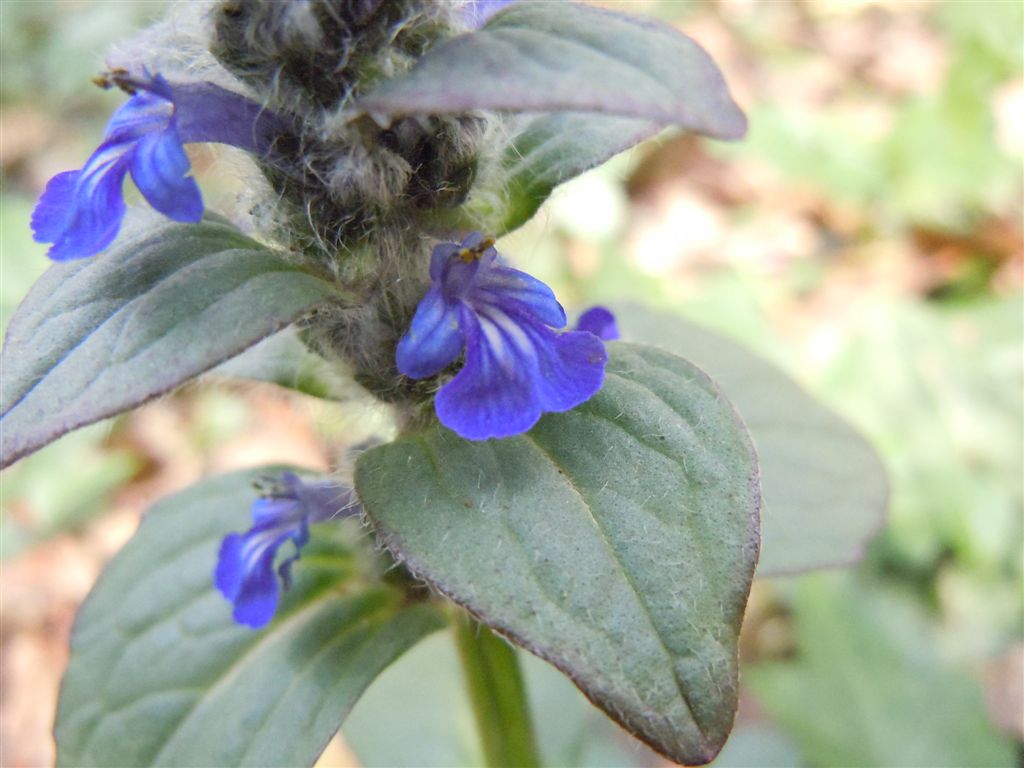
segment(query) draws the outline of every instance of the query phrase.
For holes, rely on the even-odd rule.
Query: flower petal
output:
[[[430,277],[434,284],[440,283],[443,278],[445,267],[449,262],[452,256],[460,250],[460,245],[453,243],[440,243],[432,249],[431,260],[429,271]]]
[[[277,137],[293,129],[290,122],[267,109],[264,105],[210,83],[193,82],[170,85],[165,90],[173,96],[175,126],[182,143],[224,143],[260,155],[269,151]]]
[[[105,141],[128,144],[143,136],[162,131],[170,124],[174,111],[173,103],[162,96],[146,91],[139,91],[113,113],[105,131]]]
[[[174,220],[186,222],[196,222],[202,219],[204,208],[201,195],[195,180],[188,175],[192,168],[172,122],[164,130],[146,135],[137,142],[131,164],[131,172],[133,179],[146,199],[156,210]]]
[[[289,536],[289,532],[270,531],[258,532],[252,530],[244,534],[231,534],[222,541],[215,576],[215,584],[225,597],[234,604],[233,616],[236,622],[259,629],[270,621],[276,609],[279,595],[279,589],[273,563],[278,548]]]
[[[557,334],[544,327],[535,327],[527,330],[534,340],[534,347],[537,353],[537,375],[535,380],[542,409],[547,412],[560,412],[568,410],[586,401],[598,391],[603,384],[607,353],[601,340],[594,335],[586,332],[568,332]]]
[[[196,182],[189,176],[190,166],[183,147],[183,135],[191,141],[221,141],[253,151],[266,151],[286,125],[279,117],[243,97],[210,84],[186,84],[175,89],[161,77],[144,71],[138,78],[121,71],[110,76],[114,82],[136,93],[115,111],[107,125],[103,142],[80,171],[65,172],[53,178],[37,204],[32,223],[36,241],[55,243],[48,254],[55,261],[91,256],[106,247],[116,236],[126,211],[122,195],[123,178],[129,170],[141,192],[154,208],[175,221],[198,222],[203,216],[202,198]],[[186,127],[186,134],[178,132],[179,118]]]
[[[468,329],[466,363],[460,372],[437,393],[435,409],[440,422],[461,436],[471,440],[508,437],[527,431],[539,420],[542,410],[536,383],[536,355],[531,338],[509,317],[477,317],[469,308],[463,308],[461,320]]]
[[[56,175],[48,182],[33,211],[31,220],[34,241],[44,243],[53,243],[60,239],[66,229],[73,212],[75,187],[81,171],[68,171]]]
[[[454,361],[462,350],[463,340],[459,322],[459,314],[455,307],[446,302],[439,288],[433,287],[420,302],[409,329],[399,342],[396,353],[398,371],[414,379],[424,378],[435,374]]]
[[[125,213],[122,188],[128,160],[125,145],[114,142],[103,142],[77,176],[71,209],[65,224],[65,229],[48,254],[50,258],[59,261],[90,256],[104,249],[116,237]]]
[[[604,306],[594,306],[583,313],[578,319],[575,330],[589,332],[601,339],[607,341],[618,339],[620,335],[614,314]]]
[[[241,555],[244,535],[235,533],[224,538],[219,549],[218,560],[214,576],[215,585],[228,601],[233,601],[238,593],[244,577],[244,573]]]
[[[279,528],[297,524],[304,514],[301,504],[293,497],[266,496],[258,498],[252,503],[251,512],[253,524],[253,530],[268,530],[272,528]]]
[[[438,391],[434,407],[440,421],[463,437],[474,440],[512,436],[529,430],[545,411],[565,411],[585,401],[601,388],[607,356],[601,338],[588,332],[557,333],[553,327],[564,327],[566,314],[549,287],[527,274],[504,265],[490,238],[473,232],[459,245],[447,242],[434,248],[431,263],[432,288],[421,301],[408,332],[399,343],[396,358],[399,370],[416,379],[436,374],[456,358],[463,341],[466,349],[465,363],[456,376]]]
[[[283,584],[285,589],[289,589],[291,585],[291,568],[294,563],[300,559],[302,547],[309,541],[309,525],[307,519],[303,519],[297,530],[292,531],[290,537],[294,544],[294,553],[283,561],[277,568],[277,572]]]
[[[67,172],[52,178],[39,202],[33,222],[37,241],[54,243],[48,254],[50,258],[59,261],[90,256],[102,250],[116,237],[126,209],[122,195],[123,181],[132,160],[138,138],[146,132],[165,126],[170,119],[171,104],[149,94],[137,94],[115,112],[108,124],[105,139],[79,172]],[[56,211],[56,207],[62,204],[66,207],[62,218]],[[69,185],[73,176],[74,186]]]
[[[273,560],[281,539],[253,552],[254,543],[250,535],[232,534],[225,538],[221,545],[215,577],[215,584],[224,596],[234,604],[233,616],[236,622],[255,628],[262,627],[270,621],[276,609],[279,589],[273,569]]]
[[[214,583],[223,595],[234,604],[234,617],[236,621],[254,628],[261,627],[270,621],[276,609],[280,590],[278,583],[279,577],[286,590],[290,586],[292,566],[300,557],[302,547],[309,541],[311,522],[358,514],[361,510],[353,488],[327,480],[306,482],[293,473],[284,472],[269,494],[254,500],[251,510],[253,526],[243,534],[230,534],[223,539],[214,576]],[[294,546],[290,555],[281,561],[275,572],[274,563],[281,545],[290,540]]]
[[[472,303],[486,303],[556,328],[564,327],[567,321],[565,311],[555,297],[553,291],[544,283],[524,272],[495,264],[479,271],[473,291]]]

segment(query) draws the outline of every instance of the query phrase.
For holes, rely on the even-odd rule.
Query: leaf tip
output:
[[[749,127],[749,121],[745,113],[735,102],[729,93],[725,91],[721,109],[713,123],[704,133],[714,139],[728,141],[739,141],[746,137]]]

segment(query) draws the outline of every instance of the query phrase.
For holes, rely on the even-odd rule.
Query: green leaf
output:
[[[592,112],[651,121],[663,127],[674,125],[722,139],[738,139],[746,132],[746,119],[731,98],[719,69],[699,45],[670,26],[573,3],[527,2],[513,6],[494,17],[481,31],[459,36],[429,51],[408,74],[383,81],[358,101],[357,107],[367,113],[392,117],[421,114],[459,114],[475,110],[539,113],[550,112]]]
[[[163,221],[154,226],[154,216],[143,216],[121,233],[115,245],[97,257],[53,265],[35,284],[12,319],[0,361],[4,372],[0,409],[2,467],[7,465],[69,431],[147,402],[277,331],[336,291],[332,284],[301,270],[220,219],[208,218],[198,225]]]
[[[78,616],[73,633],[71,661],[62,685],[56,728],[59,766],[217,765],[311,765],[360,694],[381,671],[419,639],[444,625],[439,613],[427,604],[403,608],[401,593],[385,587],[357,587],[355,554],[323,534],[308,545],[294,571],[295,581],[273,623],[259,633],[236,625],[231,618],[231,607],[213,587],[212,577],[220,540],[226,533],[248,527],[253,481],[268,471],[251,470],[209,480],[157,504],[145,517],[137,534],[107,568]]]
[[[502,194],[498,195],[478,188],[459,212],[464,217],[463,226],[488,232],[500,236],[526,223],[557,186],[599,165],[612,157],[660,131],[663,126],[647,120],[598,114],[559,113],[548,115],[520,117],[512,127],[513,132],[499,160],[500,168],[496,176],[503,184]]]
[[[504,440],[471,443],[438,426],[364,453],[357,464],[356,486],[383,543],[412,570],[488,624],[561,669],[615,720],[669,758],[690,764],[708,762],[718,752],[731,727],[736,704],[736,641],[757,555],[759,494],[755,454],[746,432],[729,403],[705,375],[686,361],[650,347],[613,343],[605,386],[589,402],[567,413],[546,415],[530,434]]]
[[[326,399],[338,399],[345,387],[338,372],[322,357],[313,352],[303,342],[296,327],[289,326],[213,369],[211,374],[225,377],[247,379],[271,383],[315,397]]]
[[[758,452],[763,495],[761,526],[763,540],[757,575],[770,576],[858,562],[884,523],[888,500],[888,484],[885,469],[873,448],[849,425],[780,370],[728,338],[674,316],[630,306],[615,309],[623,338],[654,344],[693,361],[712,376],[735,405],[751,433]]]
[[[966,670],[955,667],[936,650],[943,644],[919,607],[908,599],[867,588],[843,574],[816,575],[801,584],[794,607],[799,655],[796,661],[768,663],[745,668],[744,677],[762,706],[782,724],[799,745],[808,764],[855,766],[1012,766],[1018,764],[1009,738],[998,735],[987,716],[979,687]]]

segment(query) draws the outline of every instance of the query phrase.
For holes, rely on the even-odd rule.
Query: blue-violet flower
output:
[[[106,129],[104,140],[80,170],[60,173],[49,181],[33,212],[31,221],[35,241],[53,244],[48,254],[51,259],[61,261],[89,256],[101,251],[115,239],[125,214],[122,186],[125,177],[129,172],[142,194],[157,211],[177,221],[196,222],[202,218],[204,208],[199,188],[189,174],[190,164],[182,144],[193,142],[221,142],[255,152],[266,151],[276,129],[277,117],[239,95],[205,82],[172,86],[161,75],[134,78],[120,72],[102,83],[114,83],[133,93],[129,100],[115,111]]]
[[[606,341],[619,339],[620,335],[614,315],[611,311],[602,306],[594,306],[583,313],[578,319],[575,330],[589,332]]]
[[[276,609],[279,595],[278,576],[286,589],[290,586],[291,566],[300,556],[300,550],[309,540],[309,524],[356,515],[360,509],[352,489],[330,482],[305,482],[292,473],[286,471],[269,495],[257,499],[251,507],[253,526],[243,534],[233,533],[223,539],[214,578],[216,587],[234,606],[233,615],[236,622],[258,629],[270,621]],[[295,551],[280,563],[275,572],[274,563],[279,548],[290,539]]]
[[[435,408],[439,420],[461,436],[473,440],[508,437],[528,431],[544,412],[565,412],[590,398],[602,386],[607,355],[602,340],[588,332],[555,332],[566,325],[566,314],[549,287],[527,274],[503,265],[492,241],[475,232],[460,244],[444,243],[433,248],[430,270],[432,285],[419,304],[409,329],[397,345],[396,362],[400,372],[416,380],[434,375],[453,362],[465,348],[465,362],[461,370],[436,393]]]

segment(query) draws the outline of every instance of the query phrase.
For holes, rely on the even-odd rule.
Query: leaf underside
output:
[[[491,109],[508,113],[505,145],[492,157],[485,157],[481,179],[501,180],[500,195],[486,181],[472,191],[466,203],[440,217],[451,227],[482,230],[499,236],[526,223],[556,187],[670,126],[722,139],[739,139],[746,130],[745,117],[732,100],[723,77],[710,57],[694,42],[671,27],[568,2],[518,4],[495,16],[482,31],[459,37],[429,52],[409,74],[386,81],[361,100],[359,106],[385,120],[406,114],[439,114]]]
[[[539,113],[550,112],[590,112],[651,121],[665,127],[673,125],[721,139],[737,139],[747,130],[745,118],[732,99],[719,69],[696,42],[669,26],[576,3],[520,3],[493,17],[482,30],[452,39],[426,53],[408,74],[385,80],[358,101],[357,107],[365,112],[392,117],[420,114],[461,114],[475,110]]]
[[[219,218],[209,217],[200,224],[181,224],[139,213],[110,249],[94,258],[53,265],[35,284],[12,318],[0,361],[4,370],[0,407],[0,454],[3,467],[72,430],[144,403],[238,353],[281,328],[334,293],[333,285],[295,267]]]
[[[623,726],[671,759],[690,764],[708,762],[718,752],[732,725],[736,702],[738,634],[758,550],[758,488],[756,459],[744,427],[712,382],[693,365],[664,352],[640,345],[612,344],[605,387],[588,402],[564,414],[548,414],[530,434],[499,441],[469,443],[439,426],[364,453],[357,466],[356,486],[382,541],[409,568],[502,633],[559,667],[598,705]]]

